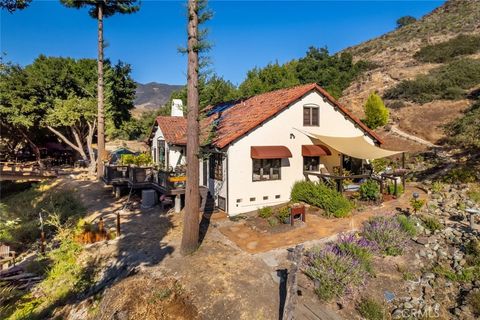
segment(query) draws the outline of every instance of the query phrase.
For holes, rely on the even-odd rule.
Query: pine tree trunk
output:
[[[97,147],[97,178],[100,179],[103,173],[103,157],[105,153],[105,143],[104,120],[104,91],[103,68],[103,5],[99,3],[97,13],[98,11],[98,82],[97,86],[98,108],[98,116]]]
[[[92,142],[96,125],[96,122],[94,121],[93,125],[88,122],[87,121],[88,127],[88,134],[86,139],[87,143],[87,147],[89,155],[89,162],[90,160],[89,169],[89,173],[93,175],[95,173],[96,165],[96,161],[92,145]]]
[[[196,0],[188,0],[188,68],[187,91],[187,105],[188,109],[187,114],[187,167],[186,176],[187,174],[185,201],[185,212],[181,250],[184,255],[194,252],[198,248],[199,230],[199,160],[198,156],[199,150],[199,107],[198,84],[198,70],[199,66],[198,57],[198,5]]]

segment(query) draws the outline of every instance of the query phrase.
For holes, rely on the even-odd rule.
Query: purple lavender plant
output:
[[[323,249],[315,248],[308,252],[304,267],[304,273],[315,282],[316,286],[315,290],[318,296],[323,300],[329,300],[335,297],[340,297],[345,294],[352,292],[357,287],[363,284],[368,274],[361,262],[352,255],[346,252],[341,251],[335,244],[328,244]]]
[[[408,239],[407,235],[402,229],[401,225],[395,217],[381,216],[373,217],[364,223],[363,228],[362,236],[369,241],[374,242],[382,253],[388,255],[397,255],[402,254],[405,245]]]
[[[349,232],[351,233],[340,233],[337,238],[336,244],[337,246],[346,245],[354,245],[368,250],[372,252],[378,251],[378,247],[376,243],[365,238],[361,236],[357,233]]]

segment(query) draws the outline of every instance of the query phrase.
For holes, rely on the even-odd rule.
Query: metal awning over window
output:
[[[270,159],[291,158],[292,154],[288,148],[284,146],[252,146],[251,149],[251,158],[254,159]]]
[[[331,155],[331,151],[326,146],[320,145],[302,145],[302,156],[307,156],[311,157],[324,156]]]

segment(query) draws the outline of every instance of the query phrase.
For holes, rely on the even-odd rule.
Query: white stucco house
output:
[[[323,172],[332,173],[341,167],[354,171],[367,159],[379,158],[397,153],[381,149],[382,139],[371,130],[332,97],[322,88],[316,84],[309,84],[273,91],[241,100],[208,107],[206,111],[206,119],[202,120],[202,135],[210,138],[205,152],[210,156],[200,163],[200,185],[208,188],[216,206],[231,215],[235,215],[255,210],[262,207],[288,202],[292,185],[296,181],[305,179],[306,172]],[[151,139],[152,157],[156,163],[172,168],[176,166],[185,164],[186,118],[178,116],[158,117]]]
[[[171,116],[161,116],[157,117],[152,132],[149,142],[151,149],[151,155],[154,163],[167,170],[171,170],[179,166],[184,166],[186,163],[185,157],[186,143],[186,120],[183,116],[183,108],[182,101],[178,99],[173,99],[172,103]]]

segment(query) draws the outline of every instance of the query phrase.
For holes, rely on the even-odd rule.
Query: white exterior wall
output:
[[[158,153],[158,140],[160,140],[164,139],[163,133],[162,132],[159,126],[158,127],[157,125],[155,134],[152,140],[151,149],[151,153],[152,159],[153,159],[157,160],[154,162],[157,164],[159,164]],[[154,152],[157,152],[157,156],[155,156]]]
[[[168,159],[168,166],[174,168],[178,165],[182,165],[186,164],[185,146],[170,145],[166,142],[165,149],[165,159]],[[154,151],[158,153],[158,140],[164,140],[164,136],[159,126],[158,125],[155,134],[152,140],[151,151],[152,159],[155,159]],[[156,164],[159,164],[159,158],[157,154],[156,160]]]
[[[294,128],[318,134],[341,137],[356,136],[364,133],[352,120],[348,119],[332,105],[324,101],[321,95],[316,92],[312,92],[262,125],[228,146],[228,188],[227,211],[229,215],[234,215],[255,210],[261,207],[273,205],[289,201],[291,187],[295,181],[304,180],[303,169],[303,159],[301,146],[315,144],[314,140]],[[273,145],[286,146],[292,152],[292,158],[282,159],[281,180],[265,181],[252,181],[252,171],[251,146],[271,146]],[[314,104],[319,106],[319,127],[303,127],[303,106],[307,104]],[[319,159],[331,173],[334,166],[340,165],[341,157],[337,151],[330,148],[332,156],[323,156]],[[268,200],[263,200],[263,196],[268,196]],[[255,201],[250,201],[251,197],[255,197]],[[238,204],[237,199],[242,199]],[[291,139],[291,133],[295,137]],[[280,195],[278,199],[274,197]]]
[[[173,168],[174,168],[179,165],[184,165],[186,164],[186,160],[185,147],[183,146],[172,145],[168,145],[168,156],[169,166]]]

